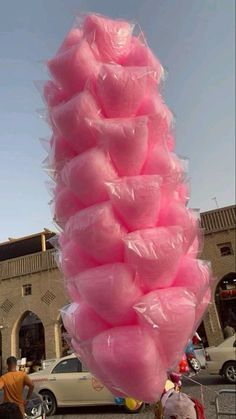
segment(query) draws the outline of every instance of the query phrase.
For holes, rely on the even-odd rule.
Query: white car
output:
[[[53,415],[56,411],[57,407],[90,406],[95,405],[114,405],[118,403],[115,398],[106,387],[94,377],[91,374],[86,368],[84,368],[80,361],[76,356],[72,354],[58,360],[51,364],[45,369],[30,375],[30,377],[34,383],[35,389],[42,397],[47,406],[47,416]],[[125,399],[124,405],[128,411],[137,412],[142,408],[143,403],[132,399]]]
[[[228,338],[218,346],[206,348],[206,367],[207,371],[211,374],[221,375],[230,383],[236,384],[236,335]]]

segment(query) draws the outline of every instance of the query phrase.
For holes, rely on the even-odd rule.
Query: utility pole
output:
[[[219,207],[218,202],[216,197],[214,197],[211,199],[215,202],[217,210]]]

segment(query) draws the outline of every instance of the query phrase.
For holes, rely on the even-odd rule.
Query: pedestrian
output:
[[[0,390],[3,389],[4,395],[4,402],[11,402],[16,404],[19,408],[21,412],[23,419],[25,411],[24,407],[27,402],[30,398],[33,392],[34,386],[31,380],[28,376],[24,371],[17,371],[17,361],[15,357],[11,356],[7,360],[7,366],[8,372],[0,377]],[[28,388],[28,393],[25,401],[23,395],[23,391],[25,386],[29,387]]]
[[[223,332],[225,340],[226,339],[234,335],[235,333],[235,332],[234,328],[229,325],[226,323],[225,322]]]
[[[22,414],[17,404],[9,402],[5,402],[1,404],[0,405],[0,418],[3,419],[22,419]]]

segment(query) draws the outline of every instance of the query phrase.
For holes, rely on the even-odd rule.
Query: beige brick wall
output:
[[[213,296],[215,296],[215,290],[217,285],[225,275],[232,272],[236,272],[235,259],[235,253],[236,249],[235,244],[235,229],[225,231],[221,231],[205,235],[204,240],[204,246],[201,257],[203,259],[211,261],[213,274],[215,278],[213,290]],[[209,307],[208,311],[204,318],[204,324],[208,340],[209,345],[217,345],[223,341],[223,335],[221,326],[217,310],[214,301]],[[225,256],[221,256],[218,244],[227,243],[227,241],[231,243],[233,251],[232,255]]]
[[[11,307],[8,312],[0,308],[0,321],[2,336],[2,349],[3,365],[6,359],[10,355],[20,356],[19,351],[19,328],[26,312],[31,311],[35,313],[41,320],[43,324],[45,333],[46,357],[49,358],[59,357],[61,353],[60,329],[58,323],[60,316],[59,309],[68,303],[68,298],[65,293],[63,286],[62,276],[58,269],[50,270],[5,280],[0,281],[0,304],[8,299]],[[32,295],[26,296],[22,296],[22,286],[26,284],[32,284]],[[41,300],[48,292],[46,300],[49,304]]]

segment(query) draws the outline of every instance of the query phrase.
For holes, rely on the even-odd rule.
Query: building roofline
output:
[[[0,246],[2,246],[13,243],[26,240],[32,238],[46,234],[51,234],[56,233],[50,230],[51,229],[44,228],[44,230],[40,232],[26,236],[25,236],[18,238],[9,238],[7,241],[3,242],[0,243]]]
[[[210,213],[217,212],[223,210],[229,209],[232,208],[236,208],[236,206],[234,203],[233,205],[225,206],[226,207],[221,207],[214,209],[202,212],[200,212],[200,215],[202,215]]]

